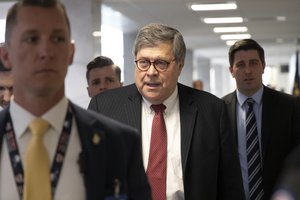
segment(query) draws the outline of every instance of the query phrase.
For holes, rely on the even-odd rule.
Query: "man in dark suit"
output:
[[[55,0],[42,1],[36,0],[25,0],[15,3],[8,13],[6,25],[5,45],[2,50],[1,59],[6,67],[11,68],[14,79],[14,98],[9,107],[3,110],[0,115],[0,199],[20,200],[47,200],[70,199],[74,200],[125,199],[151,199],[150,189],[143,166],[139,134],[136,130],[102,115],[82,109],[71,102],[64,95],[64,82],[68,67],[72,63],[74,52],[74,45],[71,41],[70,34],[70,24],[63,4]],[[44,136],[36,136],[31,120],[44,124]],[[32,177],[36,177],[35,174],[43,175],[38,177],[36,182]],[[31,168],[26,166],[33,166],[35,171],[30,174]],[[41,152],[29,151],[40,148]],[[41,160],[37,159],[40,154],[44,155]],[[40,193],[41,188],[47,192]]]
[[[265,67],[264,49],[255,41],[251,39],[245,39],[236,42],[229,50],[229,59],[230,65],[229,70],[236,82],[237,90],[223,97],[226,103],[230,119],[230,123],[232,127],[238,144],[241,170],[246,198],[251,200],[249,190],[251,190],[250,183],[248,177],[250,173],[248,170],[246,147],[246,125],[245,120],[248,107],[246,102],[248,98],[252,98],[255,102],[253,107],[257,124],[257,129],[259,145],[258,154],[261,158],[262,174],[262,195],[258,199],[262,199],[269,200],[279,174],[282,168],[282,164],[286,156],[300,141],[299,113],[300,109],[299,101],[296,97],[273,90],[263,85],[262,81],[262,77]]]
[[[88,83],[87,89],[89,97],[92,97],[99,93],[109,89],[117,88],[122,86],[123,84],[121,81],[121,70],[119,66],[115,65],[113,61],[108,57],[104,56],[98,56],[95,58],[87,64],[87,69],[86,73],[87,85]]]
[[[11,70],[4,67],[1,61],[0,62],[0,110],[1,110],[9,105],[11,98],[13,94],[13,89],[12,85],[13,83],[13,79],[11,74]],[[1,55],[1,50],[0,53]],[[0,45],[1,47],[1,43]]]
[[[177,82],[184,64],[186,49],[183,38],[180,32],[174,28],[159,24],[149,24],[141,29],[136,38],[133,50],[136,65],[135,74],[135,84],[112,90],[106,91],[92,98],[89,108],[137,128],[142,134],[143,160],[149,179],[149,169],[152,142],[151,132],[155,125],[151,129],[152,120],[155,116],[152,105],[164,104],[166,108],[163,115],[166,126],[167,138],[167,152],[166,181],[166,189],[154,191],[150,181],[154,199],[156,200],[154,192],[164,193],[163,197],[158,200],[171,199],[181,199],[196,200],[201,199],[210,200],[243,199],[242,187],[238,183],[238,160],[237,151],[233,136],[229,130],[227,116],[224,102],[218,98],[206,92],[197,90],[183,85]]]
[[[272,197],[272,200],[299,200],[300,198],[300,189],[299,191],[300,185],[300,146],[299,146],[293,150],[288,156],[284,164],[283,170],[277,183],[275,191]]]

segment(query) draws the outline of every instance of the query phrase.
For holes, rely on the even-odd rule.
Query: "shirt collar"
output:
[[[29,124],[32,120],[36,118],[36,116],[26,110],[14,101],[11,101],[10,106],[10,113],[13,123],[14,130],[16,135],[16,137],[21,137],[25,132],[26,131]],[[68,101],[66,97],[63,97],[62,99],[42,116],[43,119],[47,120],[56,133],[60,133],[61,132],[68,105]]]
[[[165,114],[166,112],[166,114],[172,110],[173,110],[174,107],[176,103],[176,101],[178,97],[178,88],[176,84],[176,87],[172,94],[162,103],[166,106]],[[143,97],[143,101],[145,102],[147,109],[148,113],[153,112],[151,108],[152,103],[151,103]]]
[[[260,105],[262,102],[263,88],[264,90],[263,85],[260,89],[251,96],[249,97],[240,92],[238,89],[236,91],[237,99],[240,106],[243,106],[245,102],[248,98],[252,98],[255,102],[256,104]]]

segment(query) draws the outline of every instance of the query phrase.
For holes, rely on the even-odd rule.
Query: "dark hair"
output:
[[[262,63],[265,64],[265,59],[264,50],[255,40],[251,39],[241,39],[243,40],[239,40],[232,45],[229,50],[229,61],[231,68],[233,65],[234,59],[234,55],[237,51],[244,50],[257,50],[259,57]]]
[[[186,52],[186,48],[184,40],[182,35],[179,31],[174,28],[161,24],[152,23],[152,24],[147,25],[139,30],[138,34],[137,34],[133,48],[133,54],[136,59],[136,57],[137,53],[144,47],[153,47],[157,45],[162,42],[170,42],[173,46],[173,53],[175,57],[176,61],[184,65],[185,56]]]
[[[1,61],[0,59],[0,72],[6,72],[11,71],[11,68],[6,68],[2,62]]]
[[[99,56],[95,58],[93,60],[87,64],[87,68],[86,77],[88,81],[90,76],[89,74],[92,69],[97,68],[103,68],[107,66],[113,66],[114,70],[119,81],[121,81],[121,71],[120,67],[116,66],[112,60],[108,57],[104,56]]]
[[[17,15],[20,8],[20,7],[27,6],[36,6],[40,7],[49,8],[57,6],[61,8],[63,12],[63,14],[66,20],[68,26],[69,32],[71,35],[71,30],[70,23],[65,7],[59,0],[20,0],[11,7],[8,12],[6,19],[6,26],[5,39],[5,43],[7,43],[9,41],[12,30],[15,25],[16,25],[17,21]]]

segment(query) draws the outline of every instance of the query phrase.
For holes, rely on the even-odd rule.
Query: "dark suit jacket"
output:
[[[300,198],[300,150],[300,146],[299,146],[293,150],[289,155],[287,158],[285,163],[283,172],[281,174],[280,179],[278,182],[277,186],[277,190],[283,190],[292,196],[295,200],[299,200]]]
[[[296,145],[300,143],[300,119],[299,115],[300,109],[300,104],[297,98],[266,87],[264,87],[262,102],[262,112],[261,133],[262,149],[263,171],[263,180],[265,196],[265,200],[269,200],[279,174],[282,168],[282,164],[287,155]],[[226,103],[231,125],[237,139],[236,107],[237,99],[235,91],[223,97]]]
[[[180,111],[181,135],[181,153],[183,173],[184,195],[186,200],[197,200],[201,199],[208,200],[214,200],[218,199],[223,200],[239,200],[243,199],[243,191],[239,184],[239,176],[237,176],[239,167],[237,151],[233,136],[229,131],[226,111],[224,102],[218,98],[206,92],[196,90],[178,83],[178,88]],[[89,108],[137,128],[141,131],[141,109],[142,97],[134,84],[120,88],[106,91],[92,98]]]
[[[73,163],[78,165],[78,172],[82,173],[84,178],[84,182],[86,189],[86,200],[103,200],[105,197],[114,195],[115,179],[119,179],[121,188],[121,193],[126,193],[129,199],[141,200],[142,199],[151,199],[150,188],[148,184],[142,161],[141,149],[139,136],[136,130],[128,126],[91,111],[85,110],[73,104],[72,105],[74,114],[76,121],[81,144],[82,151],[79,157],[79,163]],[[0,150],[2,143],[4,130],[4,123],[5,119],[8,115],[8,109],[6,109],[0,113]],[[99,144],[94,142],[95,133],[99,135],[101,139]]]

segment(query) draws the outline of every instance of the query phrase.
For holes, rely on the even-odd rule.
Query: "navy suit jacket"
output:
[[[120,180],[121,194],[127,194],[129,199],[141,200],[142,199],[151,199],[150,187],[147,180],[142,161],[142,156],[141,152],[140,139],[135,129],[99,114],[85,110],[73,104],[72,106],[76,122],[81,143],[81,147],[82,151],[79,156],[78,164],[78,173],[82,173],[84,178],[84,182],[86,189],[86,200],[103,200],[105,197],[114,195],[115,179]],[[0,150],[2,144],[5,124],[4,123],[9,111],[6,109],[0,112]],[[99,143],[94,142],[95,136],[96,134],[101,138]]]
[[[300,143],[300,106],[299,99],[290,95],[282,93],[264,86],[264,89],[262,99],[262,110],[261,135],[262,149],[263,171],[263,181],[265,197],[265,200],[269,200],[279,175],[282,168],[282,164],[287,155],[294,147]],[[236,91],[235,91],[223,97],[226,103],[231,125],[236,138],[237,138],[236,106],[237,100]]]
[[[223,200],[241,200],[244,198],[242,188],[239,183],[238,169],[239,169],[237,150],[233,135],[229,130],[228,118],[226,111],[224,102],[218,98],[206,92],[197,90],[178,83],[179,104],[180,108],[181,138],[181,154],[183,173],[184,195],[186,200],[197,200],[201,199],[210,200],[214,200],[218,199]],[[88,108],[104,114],[136,128],[141,132],[141,111],[142,97],[134,84],[120,88],[108,90],[92,98]]]

